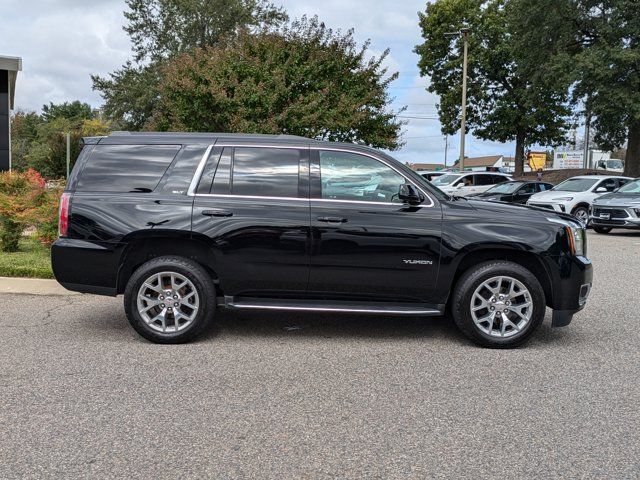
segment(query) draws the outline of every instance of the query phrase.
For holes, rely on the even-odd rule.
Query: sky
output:
[[[23,70],[18,76],[15,103],[17,109],[40,111],[43,104],[80,100],[97,108],[103,103],[99,92],[92,91],[91,74],[105,75],[123,65],[131,56],[130,42],[122,27],[125,22],[123,12],[126,7],[124,0],[2,0],[3,31],[0,37],[0,55],[18,56],[23,58]],[[398,71],[401,77],[390,86],[394,109],[408,106],[403,115],[408,123],[403,129],[404,147],[391,154],[402,161],[418,163],[443,163],[445,154],[445,138],[441,133],[436,111],[437,97],[427,92],[428,79],[420,77],[417,66],[418,56],[412,51],[421,40],[417,11],[424,11],[426,0],[274,0],[275,5],[282,5],[292,18],[316,15],[330,27],[344,31],[352,28],[359,44],[371,39],[370,55],[378,56],[388,47],[390,52],[385,65],[392,71]],[[516,145],[482,141],[467,135],[466,156],[496,155],[513,155]],[[458,157],[460,137],[448,137],[448,164]]]

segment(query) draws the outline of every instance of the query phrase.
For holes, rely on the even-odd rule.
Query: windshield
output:
[[[432,183],[433,185],[440,186],[449,185],[453,183],[460,178],[461,178],[461,175],[457,174],[447,174],[439,177],[433,180]]]
[[[618,193],[627,193],[640,194],[640,179],[638,179],[630,182],[621,187],[617,192]]]
[[[492,187],[485,192],[487,193],[513,193],[523,184],[519,183],[511,183],[507,182],[507,183],[498,184]]]
[[[600,180],[596,179],[578,178],[573,178],[565,181],[553,188],[554,191],[581,192],[587,191],[592,187]]]

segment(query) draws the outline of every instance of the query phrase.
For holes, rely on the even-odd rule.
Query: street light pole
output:
[[[467,78],[468,56],[468,40],[470,29],[467,27],[463,27],[457,32],[444,33],[446,37],[459,36],[463,39],[463,67],[462,90],[461,121],[460,155],[459,164],[460,171],[464,170],[465,147],[466,125],[466,115],[467,93]]]
[[[461,128],[460,151],[460,171],[464,171],[465,146],[466,126],[466,108],[467,86],[467,74],[468,52],[468,40],[469,28],[464,28],[460,30],[461,37],[462,35],[464,45],[463,50],[463,72],[462,87]]]

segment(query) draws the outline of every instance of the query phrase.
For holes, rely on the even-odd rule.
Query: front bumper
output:
[[[573,315],[585,307],[593,284],[593,268],[591,263],[587,258],[564,255],[552,258],[553,268],[549,271],[553,272],[552,278],[553,292],[549,306],[554,310],[552,320],[552,327],[562,327],[567,325],[572,321]]]
[[[622,206],[618,207],[602,206],[594,205],[591,211],[590,217],[591,225],[596,226],[615,228],[640,228],[640,216],[637,211],[640,211],[640,207],[628,207]]]

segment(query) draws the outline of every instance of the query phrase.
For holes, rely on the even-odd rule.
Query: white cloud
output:
[[[39,110],[43,104],[78,99],[99,107],[102,101],[98,92],[92,92],[90,74],[104,75],[121,66],[131,56],[129,40],[122,29],[124,0],[2,0],[3,30],[0,40],[0,54],[23,57],[23,71],[18,78],[16,96],[16,108]],[[417,12],[425,8],[425,0],[325,0],[321,2],[309,0],[274,0],[284,6],[292,17],[316,15],[330,27],[344,31],[353,28],[355,37],[359,43],[371,38],[371,55],[377,56],[387,48],[392,50],[384,64],[392,71],[400,71],[400,77],[391,87],[395,107],[408,106],[406,116],[434,116],[438,99],[425,91],[426,80],[419,77],[417,66],[418,57],[412,50],[421,41]],[[444,142],[438,120],[408,119],[405,134],[406,146],[394,155],[404,161],[442,161],[444,154]],[[513,152],[513,146],[478,141],[468,136],[468,156],[494,153],[509,154]],[[458,156],[459,137],[450,137],[449,162]]]

